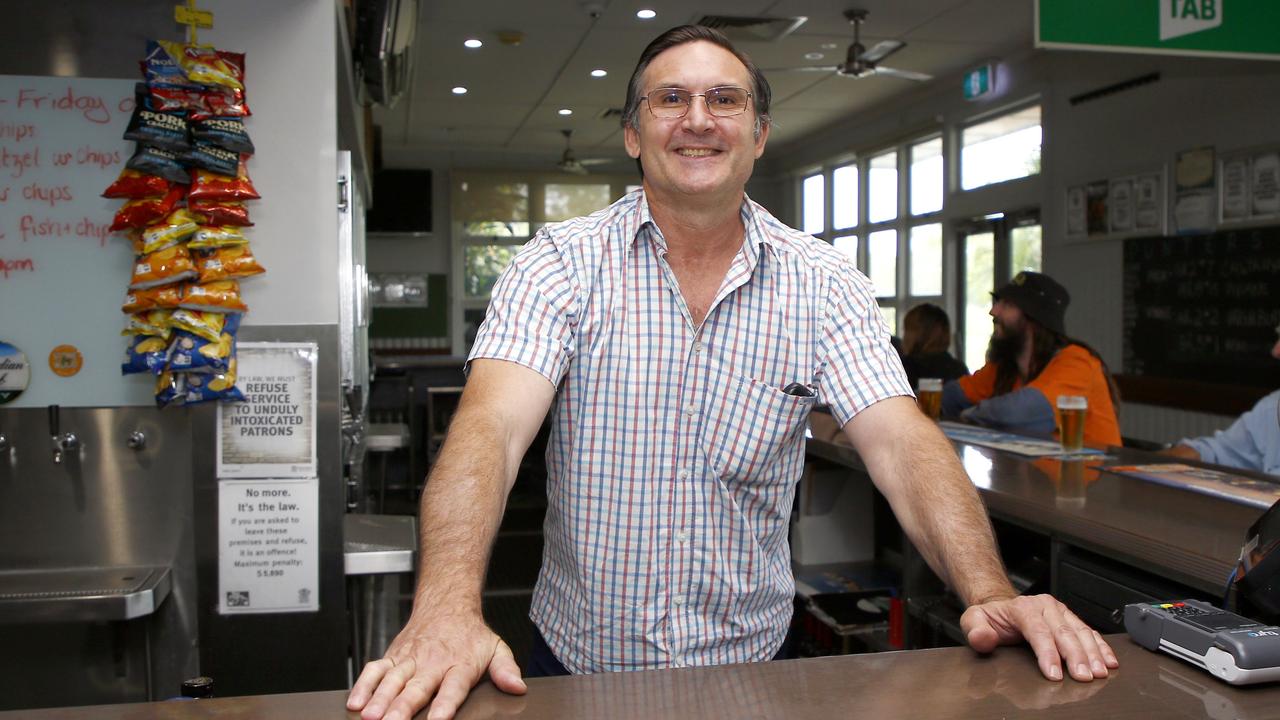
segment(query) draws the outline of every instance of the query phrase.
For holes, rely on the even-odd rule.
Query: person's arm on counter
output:
[[[419,577],[411,617],[382,658],[367,664],[349,695],[347,709],[360,711],[364,720],[408,720],[430,702],[430,720],[450,719],[486,670],[496,686],[505,693],[522,694],[526,688],[510,648],[486,625],[482,617],[480,599],[488,559],[517,470],[554,397],[555,389],[541,374],[512,362],[479,359],[472,361],[469,379],[439,458],[428,478],[421,501],[421,520]]]
[[[887,499],[908,537],[934,570],[968,606],[960,621],[970,647],[981,653],[991,652],[998,645],[1027,641],[1034,650],[1042,673],[1051,680],[1061,680],[1064,660],[1073,679],[1085,681],[1108,676],[1108,669],[1119,666],[1114,653],[1101,637],[1061,603],[1049,595],[1019,596],[1010,584],[997,551],[985,508],[950,444],[934,423],[927,420],[907,397],[884,399],[860,411],[845,426],[843,430],[865,463],[876,486]]]

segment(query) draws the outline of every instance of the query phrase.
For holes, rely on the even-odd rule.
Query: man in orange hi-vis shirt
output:
[[[970,422],[1009,431],[1042,434],[1057,433],[1056,408],[1059,396],[1085,396],[1088,406],[1084,435],[1086,444],[1102,446],[1122,444],[1115,407],[1119,397],[1105,364],[1094,349],[1066,335],[1064,317],[1070,298],[1067,290],[1047,275],[1026,271],[1018,273],[1011,282],[993,293],[992,315],[994,328],[985,366],[973,374],[948,383],[944,388],[942,415],[961,418]]]

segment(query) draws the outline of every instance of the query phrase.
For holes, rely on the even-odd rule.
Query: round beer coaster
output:
[[[27,389],[30,379],[30,368],[26,355],[16,347],[0,340],[0,404],[5,404],[15,399]]]
[[[57,375],[63,377],[70,377],[79,373],[83,366],[83,356],[75,346],[64,344],[56,347],[50,352],[48,360],[50,369]]]

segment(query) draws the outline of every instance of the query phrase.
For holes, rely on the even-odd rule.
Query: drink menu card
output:
[[[1191,466],[1179,463],[1161,463],[1157,464],[1101,466],[1099,470],[1132,477],[1217,497],[1261,508],[1270,508],[1280,497],[1280,483],[1267,481],[1210,469]]]
[[[1089,448],[1077,451],[1066,451],[1057,441],[1045,439],[1032,438],[995,430],[952,422],[940,422],[940,427],[944,434],[951,440],[982,446],[1031,457],[1049,457],[1061,459],[1082,458],[1097,459],[1105,454],[1098,450]]]

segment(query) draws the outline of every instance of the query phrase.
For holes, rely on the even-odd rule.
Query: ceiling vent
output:
[[[804,16],[790,17],[762,17],[715,15],[706,15],[694,20],[693,24],[709,27],[719,30],[733,41],[750,41],[767,42],[776,41],[792,33],[808,19]]]

